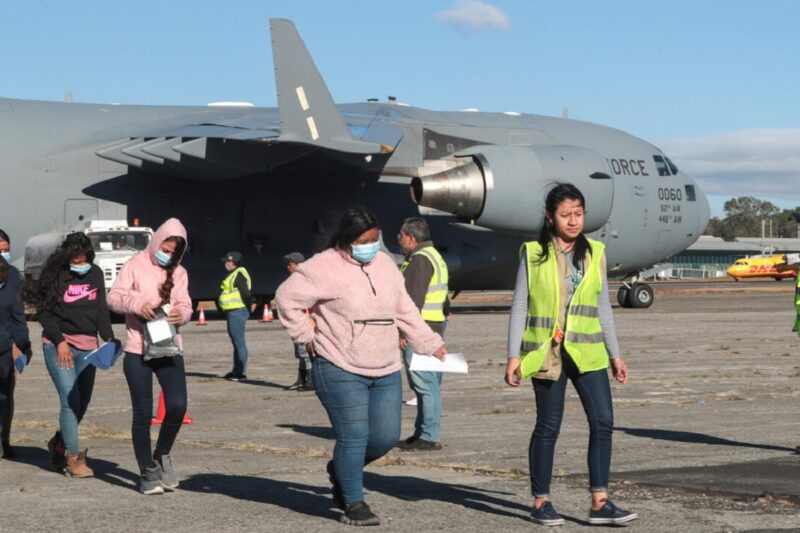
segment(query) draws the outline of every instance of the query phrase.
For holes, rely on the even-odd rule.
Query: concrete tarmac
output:
[[[136,493],[137,469],[130,440],[131,407],[121,363],[108,371],[98,371],[93,400],[81,428],[81,445],[89,448],[89,463],[97,475],[91,479],[70,479],[48,471],[45,443],[58,427],[58,400],[38,346],[32,363],[17,382],[17,412],[11,438],[18,457],[0,462],[0,531],[216,531],[353,531],[338,523],[325,468],[333,447],[333,435],[322,407],[313,393],[283,390],[295,379],[296,365],[289,340],[279,323],[249,322],[247,333],[250,356],[247,382],[228,382],[217,378],[231,369],[231,349],[223,321],[210,316],[209,325],[184,327],[191,424],[183,427],[172,453],[182,480],[179,490],[155,497]],[[733,289],[656,289],[656,302],[649,310],[614,309],[617,329],[631,375],[628,385],[613,384],[615,423],[611,492],[615,502],[641,515],[628,529],[645,532],[800,531],[800,455],[793,453],[800,440],[800,339],[792,332],[794,291],[791,283]],[[461,305],[471,312],[456,314],[447,331],[448,348],[467,354],[471,374],[444,376],[443,451],[416,453],[394,451],[366,471],[366,500],[383,521],[383,531],[527,531],[542,527],[528,521],[531,502],[526,456],[535,417],[533,393],[529,384],[515,390],[503,385],[508,300],[494,295],[496,306],[479,295],[464,295]],[[578,397],[570,384],[564,423],[556,451],[552,500],[568,521],[561,531],[580,531],[588,527],[587,426]],[[403,437],[412,433],[415,409],[403,406]],[[40,337],[39,325],[30,323],[33,339]],[[120,337],[125,327],[114,325]]]

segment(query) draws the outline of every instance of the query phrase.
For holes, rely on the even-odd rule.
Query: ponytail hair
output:
[[[542,251],[538,261],[540,263],[546,262],[549,257],[549,247],[555,235],[555,227],[554,225],[555,213],[559,205],[565,200],[578,200],[580,204],[585,210],[585,200],[583,195],[578,188],[571,184],[565,183],[560,183],[550,190],[546,198],[545,207],[546,216],[544,218],[537,241],[541,246]],[[590,249],[589,242],[582,232],[577,238],[573,250],[573,263],[576,268],[580,269],[586,256]]]
[[[159,288],[160,306],[167,304],[171,301],[171,292],[174,287],[173,274],[175,270],[179,265],[179,260],[183,255],[186,245],[186,240],[179,236],[173,236],[162,242],[171,241],[176,241],[176,246],[175,250],[172,254],[172,259],[167,267],[163,267],[166,271],[166,278]]]

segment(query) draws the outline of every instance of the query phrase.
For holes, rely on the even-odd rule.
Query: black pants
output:
[[[0,427],[2,427],[2,441],[7,442],[9,438],[11,419],[13,416],[13,396],[15,380],[14,361],[11,350],[0,354]]]
[[[124,371],[130,391],[133,411],[132,426],[132,439],[137,462],[141,470],[153,464],[153,460],[150,431],[153,411],[153,375],[155,375],[164,393],[166,413],[160,429],[155,451],[159,454],[169,454],[182,424],[187,407],[187,390],[183,356],[165,357],[145,361],[141,355],[126,352],[124,360]]]

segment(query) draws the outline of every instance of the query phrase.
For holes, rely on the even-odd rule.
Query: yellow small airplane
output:
[[[774,255],[756,256],[738,259],[726,271],[729,276],[733,277],[735,281],[748,278],[770,277],[778,281],[785,278],[793,278],[797,276],[797,268],[784,269],[780,269],[776,266],[787,263],[785,254],[772,254]]]

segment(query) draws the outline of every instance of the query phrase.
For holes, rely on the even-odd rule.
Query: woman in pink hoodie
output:
[[[377,218],[363,207],[349,209],[341,218],[338,231],[326,249],[305,262],[278,288],[276,296],[281,319],[295,343],[304,343],[312,357],[312,371],[316,392],[327,412],[336,435],[336,443],[332,460],[327,467],[332,484],[334,501],[345,512],[339,520],[350,525],[375,525],[381,522],[363,500],[363,467],[388,453],[400,436],[401,381],[400,372],[403,366],[399,348],[399,330],[407,337],[419,352],[444,358],[446,351],[442,338],[428,327],[406,291],[403,278],[397,266],[387,254],[380,253],[380,231]]]
[[[131,396],[133,409],[132,432],[134,450],[142,476],[139,489],[143,494],[163,494],[164,488],[175,489],[178,485],[178,479],[173,467],[170,455],[171,448],[181,427],[187,404],[187,392],[181,337],[177,334],[175,341],[181,353],[173,356],[151,358],[146,356],[144,324],[156,318],[161,311],[165,311],[167,322],[176,328],[188,322],[192,312],[187,273],[180,263],[187,246],[187,232],[178,219],[171,218],[159,227],[147,249],[130,259],[122,269],[108,296],[108,305],[114,311],[126,316],[126,334],[124,368]],[[166,413],[152,456],[150,431],[153,402],[152,378],[154,373],[164,393]]]

